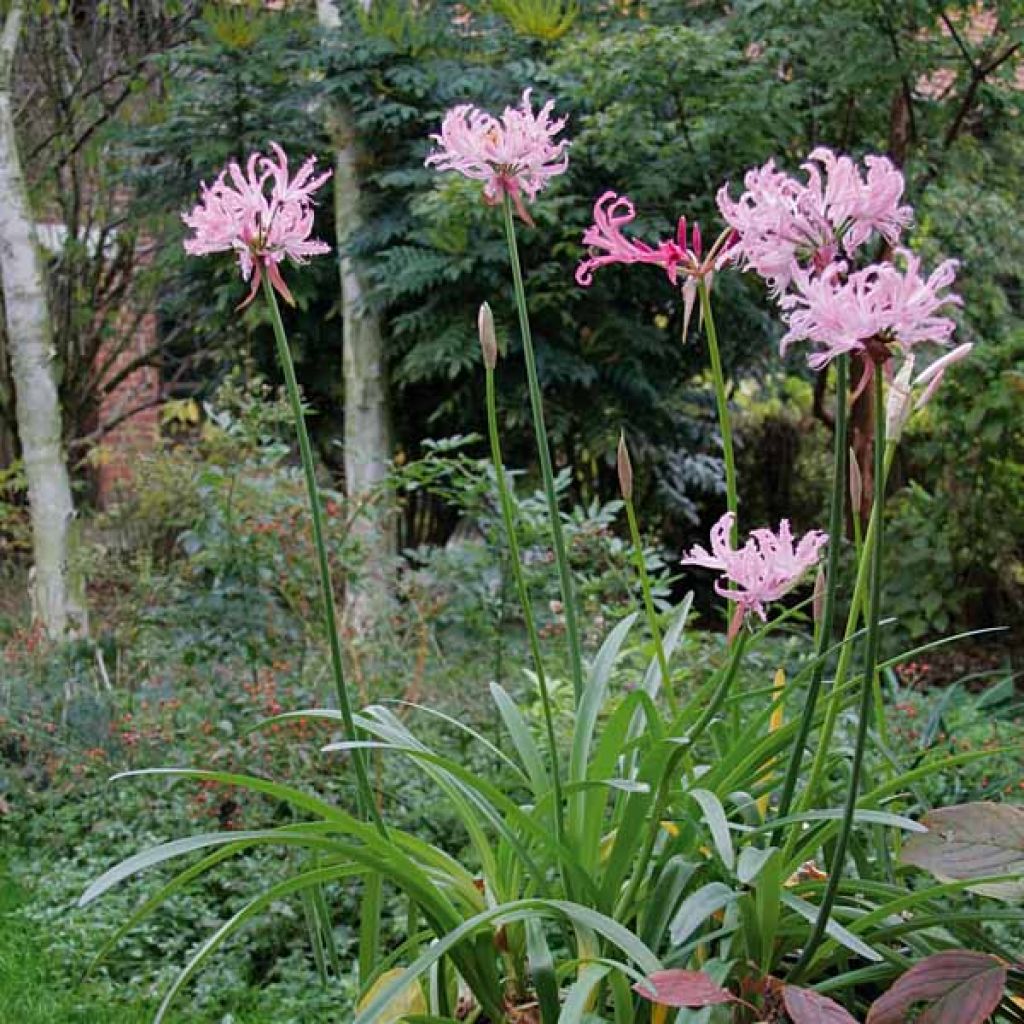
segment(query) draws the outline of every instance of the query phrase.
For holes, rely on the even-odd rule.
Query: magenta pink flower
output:
[[[310,238],[314,222],[313,195],[331,175],[329,170],[315,177],[315,156],[304,162],[295,176],[289,180],[287,155],[278,144],[270,143],[275,158],[254,152],[247,162],[244,173],[237,162],[232,161],[210,187],[202,183],[201,200],[190,214],[182,214],[182,220],[196,233],[183,244],[190,256],[229,251],[236,252],[243,279],[252,282],[250,293],[239,308],[251,302],[259,289],[264,271],[275,289],[292,305],[294,300],[281,275],[279,265],[286,258],[297,264],[304,264],[309,257],[330,252],[327,243]]]
[[[818,276],[799,269],[793,281],[795,288],[780,301],[789,330],[782,340],[781,353],[796,341],[809,341],[818,348],[808,358],[809,365],[816,370],[825,367],[837,354],[868,352],[876,362],[885,362],[893,344],[906,354],[917,344],[928,341],[946,345],[955,329],[954,321],[938,313],[945,306],[962,304],[958,296],[946,291],[955,279],[957,261],[947,259],[926,280],[920,274],[920,258],[907,250],[896,251],[907,267],[902,271],[891,263],[878,263],[844,277],[846,268],[842,263],[833,264]]]
[[[594,224],[586,230],[582,240],[590,255],[578,265],[575,276],[578,284],[586,288],[592,283],[594,270],[607,265],[643,263],[663,267],[672,284],[676,284],[679,269],[684,266],[689,274],[699,272],[702,252],[702,240],[699,225],[694,224],[689,243],[687,239],[687,225],[685,217],[680,218],[675,239],[661,240],[653,247],[644,241],[626,239],[622,229],[634,221],[636,216],[634,204],[627,196],[621,196],[612,191],[607,191],[594,203]]]
[[[755,529],[741,549],[734,549],[729,541],[734,518],[732,513],[726,512],[711,529],[711,553],[698,544],[682,560],[682,564],[700,566],[720,571],[723,575],[715,584],[715,590],[721,596],[736,602],[742,616],[752,611],[765,620],[765,605],[779,599],[791,590],[818,561],[821,549],[828,541],[828,535],[820,531],[810,531],[795,545],[788,520],[782,520],[777,535],[768,529]],[[738,617],[733,627],[740,625]]]
[[[720,189],[717,199],[721,214],[739,236],[730,253],[731,258],[765,279],[776,294],[784,292],[801,269],[820,273],[843,252],[850,256],[876,233],[894,245],[912,216],[911,207],[898,205],[904,189],[903,176],[886,157],[868,156],[866,179],[849,156],[837,156],[824,146],[813,150],[804,166],[808,178],[805,184],[775,169],[773,160],[747,172],[744,181],[746,189],[737,201],[731,198],[727,185]]]
[[[498,204],[506,194],[512,199],[520,216],[526,221],[530,220],[523,203],[523,194],[532,201],[550,179],[565,172],[568,162],[566,152],[568,140],[554,141],[567,122],[564,118],[552,119],[553,101],[548,101],[535,115],[530,99],[531,89],[526,89],[518,107],[507,107],[499,119],[468,103],[450,109],[443,118],[440,133],[430,136],[438,148],[427,157],[425,162],[443,171],[454,170],[471,179],[484,182],[484,194],[486,202]]]

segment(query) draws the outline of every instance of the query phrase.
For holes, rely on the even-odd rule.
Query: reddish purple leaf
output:
[[[786,1012],[794,1024],[857,1024],[856,1020],[840,1005],[828,997],[811,990],[803,989],[786,984],[783,988],[783,999]]]
[[[1010,876],[1024,874],[1024,809],[1010,804],[978,802],[931,810],[921,820],[928,829],[927,833],[911,837],[901,851],[901,861],[928,871],[941,880],[969,880],[980,877],[1004,874]],[[1009,878],[1002,882],[980,883],[969,888],[984,895],[1010,902],[1024,900],[1024,880]]]
[[[911,1006],[922,1010],[916,1018],[917,1024],[982,1024],[992,1013],[1000,1002],[1007,980],[1006,968],[994,957],[983,953],[964,950],[951,950],[929,956],[902,975],[886,993],[876,1000],[869,1011],[868,1024],[905,1024]]]
[[[635,991],[650,1001],[663,1005],[680,1008],[699,1008],[733,1001],[733,996],[726,990],[717,985],[709,976],[701,972],[679,969],[671,969],[654,973],[632,987]]]

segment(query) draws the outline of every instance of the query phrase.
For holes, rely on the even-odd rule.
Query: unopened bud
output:
[[[968,342],[961,345],[938,360],[921,373],[914,383],[915,387],[924,386],[924,391],[914,404],[915,411],[924,407],[934,395],[943,380],[946,371],[950,366],[966,357],[974,346]]]
[[[812,602],[813,621],[817,624],[821,623],[824,616],[824,612],[826,585],[826,574],[823,567],[819,566],[815,579]]]
[[[479,338],[485,366],[489,370],[494,370],[497,362],[498,350],[493,315],[488,303],[484,301],[480,308],[478,316],[478,326]]]
[[[851,447],[848,452],[849,466],[849,487],[852,509],[855,515],[860,512],[863,493],[863,485],[861,472],[855,450]]]
[[[621,494],[625,501],[631,501],[633,493],[633,472],[630,458],[623,434],[620,434],[617,452],[617,468]]]
[[[697,295],[697,280],[693,277],[688,277],[682,289],[682,293],[684,304],[684,317],[682,338],[684,345],[687,340],[689,327]]]
[[[887,442],[899,441],[912,409],[911,392],[911,379],[913,371],[914,361],[912,356],[907,356],[891,383],[887,399],[885,423]]]

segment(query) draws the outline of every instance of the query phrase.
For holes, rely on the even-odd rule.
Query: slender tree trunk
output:
[[[31,591],[34,616],[41,621],[50,637],[57,639],[86,630],[85,606],[79,588],[72,584],[69,563],[74,512],[69,477],[62,449],[61,413],[53,364],[53,339],[44,276],[30,204],[18,154],[11,97],[14,58],[21,27],[23,4],[15,0],[6,18],[0,43],[0,266],[10,358],[15,391],[17,428],[28,487],[32,529],[34,564]]]
[[[393,588],[392,569],[395,550],[392,502],[387,500],[386,485],[391,449],[384,342],[379,317],[366,306],[364,284],[359,270],[346,248],[361,221],[361,196],[358,172],[358,146],[352,113],[337,103],[328,112],[328,127],[335,149],[334,202],[342,304],[344,392],[344,449],[346,492],[351,503],[363,506],[353,528],[367,552],[364,574],[347,592],[347,619],[358,634],[371,630],[387,609]],[[323,28],[337,29],[341,23],[336,0],[317,0],[318,17]]]

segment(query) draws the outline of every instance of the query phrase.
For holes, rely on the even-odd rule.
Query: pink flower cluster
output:
[[[864,177],[849,156],[837,156],[824,146],[813,150],[804,166],[808,181],[801,182],[775,169],[773,160],[745,174],[746,191],[734,202],[726,185],[721,188],[716,199],[723,218],[737,232],[738,240],[729,257],[762,276],[777,295],[783,292],[806,265],[820,272],[835,261],[841,252],[850,257],[876,233],[894,245],[912,216],[912,208],[899,204],[904,190],[903,176],[886,157],[868,156],[865,161],[868,169]]]
[[[279,265],[286,258],[297,264],[303,264],[309,257],[330,252],[330,247],[322,241],[310,238],[314,223],[313,194],[331,177],[331,170],[315,176],[315,157],[309,157],[293,178],[289,177],[288,160],[284,150],[275,143],[270,143],[274,158],[258,153],[250,155],[244,170],[233,160],[210,187],[202,183],[201,200],[191,213],[182,215],[183,222],[196,233],[183,244],[189,255],[204,255],[227,251],[236,252],[243,279],[252,282],[251,290],[242,307],[252,301],[258,291],[264,271],[276,290],[291,304],[294,300],[281,275]]]
[[[895,258],[857,269],[852,263],[864,245],[879,238],[894,248],[912,217],[912,208],[902,204],[904,177],[885,156],[865,157],[866,174],[850,159],[819,146],[804,165],[805,182],[777,171],[772,161],[744,176],[746,189],[737,201],[724,186],[717,196],[720,212],[736,233],[736,242],[724,256],[763,277],[778,301],[788,328],[780,346],[783,353],[795,342],[808,341],[813,347],[807,362],[820,371],[839,353],[863,354],[875,365],[886,364],[895,346],[906,360],[916,344],[927,341],[942,345],[950,342],[956,323],[941,311],[961,302],[950,290],[958,264],[947,259],[929,277],[922,274],[919,258],[906,249],[896,248]]]
[[[475,106],[467,104],[457,106],[448,111],[443,119],[440,132],[431,136],[438,148],[427,157],[425,162],[443,171],[454,170],[471,179],[484,182],[484,196],[489,203],[499,203],[506,194],[513,200],[520,216],[529,221],[523,202],[523,195],[532,201],[550,179],[566,171],[568,140],[555,141],[566,123],[564,118],[552,119],[553,101],[547,101],[536,114],[531,105],[531,89],[525,89],[519,107],[507,107],[499,119]]]
[[[954,321],[938,313],[945,306],[962,303],[958,296],[947,292],[955,277],[956,261],[946,260],[926,279],[921,275],[919,257],[901,248],[896,254],[906,265],[902,271],[891,262],[879,263],[847,275],[845,263],[834,263],[816,276],[798,268],[794,278],[794,289],[779,300],[789,328],[780,345],[783,354],[793,342],[808,341],[817,348],[808,358],[809,365],[818,371],[839,353],[869,351],[877,338],[882,362],[888,355],[887,345],[894,342],[906,355],[919,342],[947,343],[955,330]]]
[[[741,548],[733,549],[730,539],[734,516],[727,511],[710,530],[711,553],[698,544],[682,559],[682,563],[718,570],[723,575],[715,584],[715,590],[721,596],[736,602],[741,614],[730,628],[733,633],[738,626],[742,616],[752,611],[765,620],[765,605],[779,599],[791,590],[818,561],[821,549],[829,541],[826,533],[812,530],[795,544],[788,520],[782,520],[777,534],[768,529],[755,529]]]

